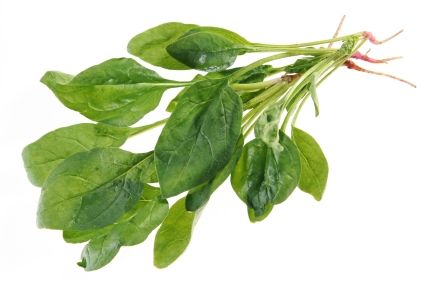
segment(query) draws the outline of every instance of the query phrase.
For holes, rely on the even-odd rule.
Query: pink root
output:
[[[367,53],[363,54],[357,51],[350,58],[357,59],[371,63],[386,63],[389,61],[397,59],[399,59],[402,57],[393,57],[382,59],[375,59],[368,56],[367,54],[369,51]]]
[[[344,65],[349,69],[351,69],[362,72],[373,74],[381,76],[390,77],[388,78],[394,79],[407,84],[415,88],[416,88],[416,85],[404,79],[397,77],[393,75],[375,71],[365,69],[357,65],[352,61],[350,60],[348,60],[344,62]]]
[[[394,38],[399,35],[399,34],[403,32],[403,30],[401,30],[399,31],[393,35],[383,40],[377,40],[375,36],[370,32],[366,31],[363,32],[363,36],[369,40],[372,43],[376,45],[382,44],[389,41],[390,40]]]

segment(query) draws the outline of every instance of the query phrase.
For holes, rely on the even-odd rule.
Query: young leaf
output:
[[[326,185],[328,174],[328,163],[319,145],[312,136],[301,130],[295,127],[292,127],[292,139],[299,150],[301,162],[301,177],[298,185],[302,191],[306,192],[312,195],[316,200],[320,201],[324,192]]]
[[[238,55],[242,55],[248,51],[249,48],[237,41],[232,40],[232,38],[222,36],[221,34],[205,31],[200,31],[182,37],[167,47],[167,52],[173,57],[191,68],[211,72],[220,71],[225,69],[232,65],[236,59]]]
[[[143,184],[143,169],[148,161],[153,161],[148,158],[152,154],[135,154],[116,148],[99,148],[86,152],[81,152],[73,155],[60,164],[51,172],[44,185],[40,198],[37,218],[39,227],[45,228],[67,230],[86,230],[100,228],[113,223],[136,204],[142,192]]]
[[[232,187],[241,200],[247,204],[249,216],[252,222],[263,220],[270,212],[274,204],[278,204],[286,200],[296,187],[298,183],[300,175],[300,162],[297,150],[295,146],[287,136],[283,132],[279,132],[279,143],[280,147],[272,146],[261,139],[257,138],[251,141],[245,145],[242,154],[233,171],[231,177]]]
[[[210,180],[228,163],[234,150],[241,131],[242,105],[240,98],[228,85],[227,80],[204,80],[196,83],[190,87],[177,105],[161,134],[155,148],[155,160],[158,177],[163,197],[170,197],[193,188]]]
[[[160,227],[155,237],[154,250],[154,265],[159,268],[165,268],[176,260],[186,249],[190,241],[197,212],[190,212],[185,209],[185,199],[183,198],[175,203],[171,208],[168,215]]]
[[[114,225],[108,225],[102,228],[89,230],[64,230],[63,233],[63,238],[65,242],[74,244],[79,243],[83,243],[95,238],[102,237],[109,233],[112,229]]]
[[[65,106],[71,109],[79,112],[83,115],[92,120],[119,126],[128,126],[140,120],[143,116],[157,107],[164,91],[170,88],[182,86],[181,83],[164,79],[155,72],[144,67],[132,59],[124,58],[117,58],[108,60],[98,65],[92,67],[82,72],[74,77],[69,75],[58,72],[49,71],[42,77],[41,82],[48,86]]]
[[[110,262],[116,255],[120,249],[120,245],[118,240],[112,236],[107,235],[100,237],[91,240],[85,247],[81,255],[81,261],[77,264],[82,267],[87,271],[91,271],[96,270],[104,266]]]
[[[198,26],[193,24],[187,24],[176,22],[169,22],[156,26],[141,33],[132,38],[129,43],[127,49],[129,53],[153,65],[174,70],[179,70],[190,69],[189,67],[181,63],[169,55],[165,48],[175,41],[189,30]]]
[[[33,184],[37,186],[42,186],[47,177],[53,169],[65,159],[70,156],[76,153],[90,150],[97,147],[118,147],[122,145],[128,137],[130,132],[129,128],[111,126],[104,124],[78,124],[71,126],[60,128],[46,134],[36,141],[26,146],[22,153],[24,164],[28,177]]]
[[[323,58],[322,56],[307,56],[309,57],[304,57],[295,61],[294,63],[285,67],[285,71],[288,73],[304,73],[310,69],[313,66],[324,59]]]
[[[196,211],[207,203],[210,197],[214,192],[228,177],[231,173],[235,166],[242,152],[243,145],[244,139],[241,134],[237,143],[234,151],[230,160],[226,166],[211,180],[207,183],[195,188],[189,191],[186,197],[186,203],[185,201],[186,210],[191,211]]]

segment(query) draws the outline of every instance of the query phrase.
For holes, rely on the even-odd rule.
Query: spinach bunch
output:
[[[370,37],[370,33],[358,33],[320,41],[289,45],[276,45],[253,43],[233,32],[222,28],[172,22],[160,25],[135,36],[128,44],[129,53],[153,65],[173,70],[197,69],[205,72],[197,75],[190,81],[178,81],[164,78],[131,58],[113,58],[73,75],[48,70],[41,80],[65,106],[96,122],[72,125],[54,130],[24,148],[22,155],[29,179],[36,186],[42,187],[37,216],[38,227],[61,230],[67,243],[86,243],[78,265],[87,270],[99,269],[109,263],[123,246],[131,246],[141,243],[158,227],[154,247],[154,264],[160,268],[167,267],[180,256],[189,244],[196,219],[216,189],[230,176],[232,186],[236,194],[246,205],[249,218],[252,222],[264,220],[275,206],[285,201],[297,187],[319,200],[323,197],[328,175],[328,163],[317,141],[309,134],[295,126],[298,114],[307,99],[312,98],[317,116],[320,112],[316,89],[333,71],[346,64],[355,53],[358,59],[358,50]],[[127,139],[158,126],[164,126],[153,151],[134,153],[120,149]],[[170,117],[147,125],[131,127],[148,113],[156,109],[165,91],[177,87],[183,88],[167,106]],[[246,66],[231,68],[237,57],[250,52],[275,52],[272,56],[265,57]],[[270,62],[298,56],[297,60],[273,67]],[[322,47],[322,44],[340,42],[340,48]],[[181,196],[169,209],[168,198]],[[255,138],[247,141],[253,129]]]

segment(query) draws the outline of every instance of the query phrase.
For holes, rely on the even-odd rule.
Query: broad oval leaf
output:
[[[44,184],[40,198],[37,219],[39,227],[45,228],[67,230],[86,230],[100,228],[113,223],[134,206],[140,198],[143,187],[143,169],[147,166],[146,162],[153,162],[150,158],[151,154],[135,154],[116,148],[99,148],[86,152],[81,152],[73,155],[57,166],[51,173]]]
[[[242,103],[239,97],[228,85],[227,80],[205,80],[192,85],[182,97],[164,128],[155,147],[155,160],[157,173],[163,197],[170,197],[193,188],[212,179],[229,161],[234,150],[241,131]]]
[[[42,185],[51,171],[66,158],[76,153],[90,150],[99,147],[119,147],[126,141],[130,133],[129,128],[111,126],[104,124],[77,124],[71,126],[60,128],[46,134],[36,141],[26,146],[22,153],[24,164],[28,177],[33,184],[37,186],[42,186]]]
[[[167,47],[167,51],[170,55],[191,68],[212,72],[220,71],[225,69],[232,65],[238,56],[247,52],[249,48],[243,44],[237,42],[218,34],[210,32],[200,31],[182,37]]]
[[[145,61],[153,65],[169,69],[180,70],[190,69],[189,67],[170,56],[166,50],[167,46],[174,42],[189,30],[198,26],[193,24],[187,24],[176,22],[169,22],[157,26],[147,30],[133,37],[130,41],[127,48],[129,53],[140,58]]]
[[[300,173],[300,161],[297,149],[290,139],[282,132],[279,133],[279,140],[280,148],[266,143],[261,139],[257,138],[247,143],[244,147],[242,154],[233,171],[231,177],[232,187],[241,200],[247,203],[250,220],[254,222],[262,220],[269,214],[275,204],[279,204],[288,198],[298,184]]]
[[[211,196],[214,192],[228,177],[231,173],[235,166],[242,152],[243,144],[244,140],[243,135],[241,135],[230,160],[226,166],[211,180],[207,183],[195,188],[190,190],[187,195],[185,204],[186,210],[191,211],[195,211],[199,209],[207,203]]]
[[[299,151],[301,160],[301,177],[298,185],[301,190],[312,195],[317,201],[320,201],[323,195],[326,185],[329,170],[327,161],[325,156],[319,145],[313,137],[307,133],[295,127],[292,127],[292,139],[296,145]]]
[[[251,43],[243,37],[236,33],[227,29],[222,28],[218,27],[208,26],[198,26],[192,28],[185,33],[182,37],[184,37],[195,33],[204,32],[212,33],[218,35],[219,35],[235,43],[238,43],[242,45],[250,45]]]
[[[191,239],[192,231],[197,213],[188,211],[185,208],[185,198],[182,198],[175,203],[171,208],[168,215],[160,227],[156,235],[154,245],[154,265],[159,268],[165,268],[176,260],[186,249]]]
[[[108,264],[117,254],[121,246],[120,247],[119,241],[115,238],[106,234],[105,236],[99,237],[92,240],[86,245],[82,252],[81,257],[82,261],[78,263],[79,266],[84,268],[87,271],[91,271],[99,269],[104,266]]]
[[[92,120],[119,126],[128,126],[140,120],[143,116],[157,107],[164,91],[172,87],[177,87],[181,86],[178,82],[167,80],[161,77],[155,72],[144,67],[132,59],[124,58],[117,58],[108,60],[98,65],[92,67],[82,72],[74,77],[63,73],[50,71],[42,77],[41,82],[48,86],[52,90],[56,96],[66,107],[79,112],[83,115]]]

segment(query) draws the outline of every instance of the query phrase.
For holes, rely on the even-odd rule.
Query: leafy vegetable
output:
[[[154,65],[169,69],[178,70],[190,69],[191,68],[181,63],[169,55],[166,49],[167,46],[175,41],[186,32],[197,26],[192,24],[186,24],[175,22],[169,22],[157,26],[137,35],[130,40],[127,49],[129,53],[138,57],[141,59]]]
[[[328,174],[328,163],[319,145],[312,136],[301,130],[293,126],[292,131],[292,139],[296,145],[300,153],[301,165],[301,176],[299,186],[301,190],[310,194],[317,200],[320,201],[323,195],[326,185]]]
[[[196,212],[185,211],[185,200],[183,197],[173,205],[170,210],[168,216],[167,216],[159,229],[155,238],[154,251],[154,265],[159,268],[163,268],[166,267],[176,260],[186,249],[191,239],[193,226],[196,218]]]
[[[110,126],[105,124],[79,124],[57,129],[45,135],[35,142],[30,144],[24,148],[22,155],[28,176],[32,183],[37,186],[41,186],[44,182],[51,171],[66,158],[76,153],[90,150],[94,148],[113,147],[118,147],[124,143],[129,136],[130,132],[130,128],[122,127],[124,128]]]
[[[141,196],[144,180],[144,170],[149,164],[151,154],[135,154],[115,148],[97,148],[90,151],[77,153],[66,159],[53,170],[47,179],[43,187],[38,212],[38,226],[44,228],[68,230],[84,230],[102,227],[112,223],[135,205]]]
[[[63,73],[50,71],[45,74],[41,80],[46,85],[54,92],[56,96],[66,107],[79,112],[83,115],[92,120],[119,126],[127,126],[133,124],[142,118],[146,114],[157,107],[164,91],[170,88],[182,86],[180,83],[162,78],[157,73],[142,66],[132,59],[122,58],[109,60],[88,69],[80,73],[74,77]]]
[[[183,82],[166,79],[132,59],[126,58],[111,59],[87,69],[74,76],[56,71],[48,71],[41,79],[65,106],[98,123],[94,124],[84,123],[61,128],[48,133],[24,148],[22,156],[29,180],[35,185],[42,186],[37,215],[38,227],[61,230],[66,243],[85,243],[78,265],[88,271],[99,269],[111,262],[121,248],[142,243],[159,225],[154,244],[154,265],[160,268],[166,267],[175,261],[188,246],[196,220],[214,192],[231,176],[231,184],[238,197],[246,204],[249,218],[253,223],[264,220],[275,206],[285,201],[297,186],[318,200],[322,198],[328,175],[328,164],[320,147],[310,135],[296,127],[297,118],[306,101],[311,98],[314,104],[316,117],[319,113],[317,87],[341,66],[360,71],[374,73],[357,66],[351,59],[358,59],[373,63],[386,61],[373,59],[359,52],[360,48],[367,40],[373,43],[380,43],[369,31],[318,41],[287,45],[276,45],[250,42],[235,32],[223,28],[170,22],[152,28],[133,37],[127,47],[129,53],[153,65],[174,70],[197,69],[207,71]],[[119,148],[127,139],[159,126],[164,126],[153,151],[145,153],[132,153]],[[157,108],[165,90],[177,87],[183,87],[170,101],[166,109],[172,115],[147,125],[129,127]],[[270,56],[261,58],[247,65],[229,69],[238,56],[251,52],[275,52]],[[167,197],[180,196],[169,210]],[[293,128],[291,138],[287,135],[290,122]],[[298,57],[290,63],[279,60]],[[328,48],[330,42],[340,47]]]
[[[193,188],[210,180],[229,162],[240,133],[242,110],[242,104],[239,97],[228,85],[228,80],[207,80],[197,82],[190,87],[177,105],[159,138],[155,150],[155,161],[161,190],[164,197],[170,197]]]

